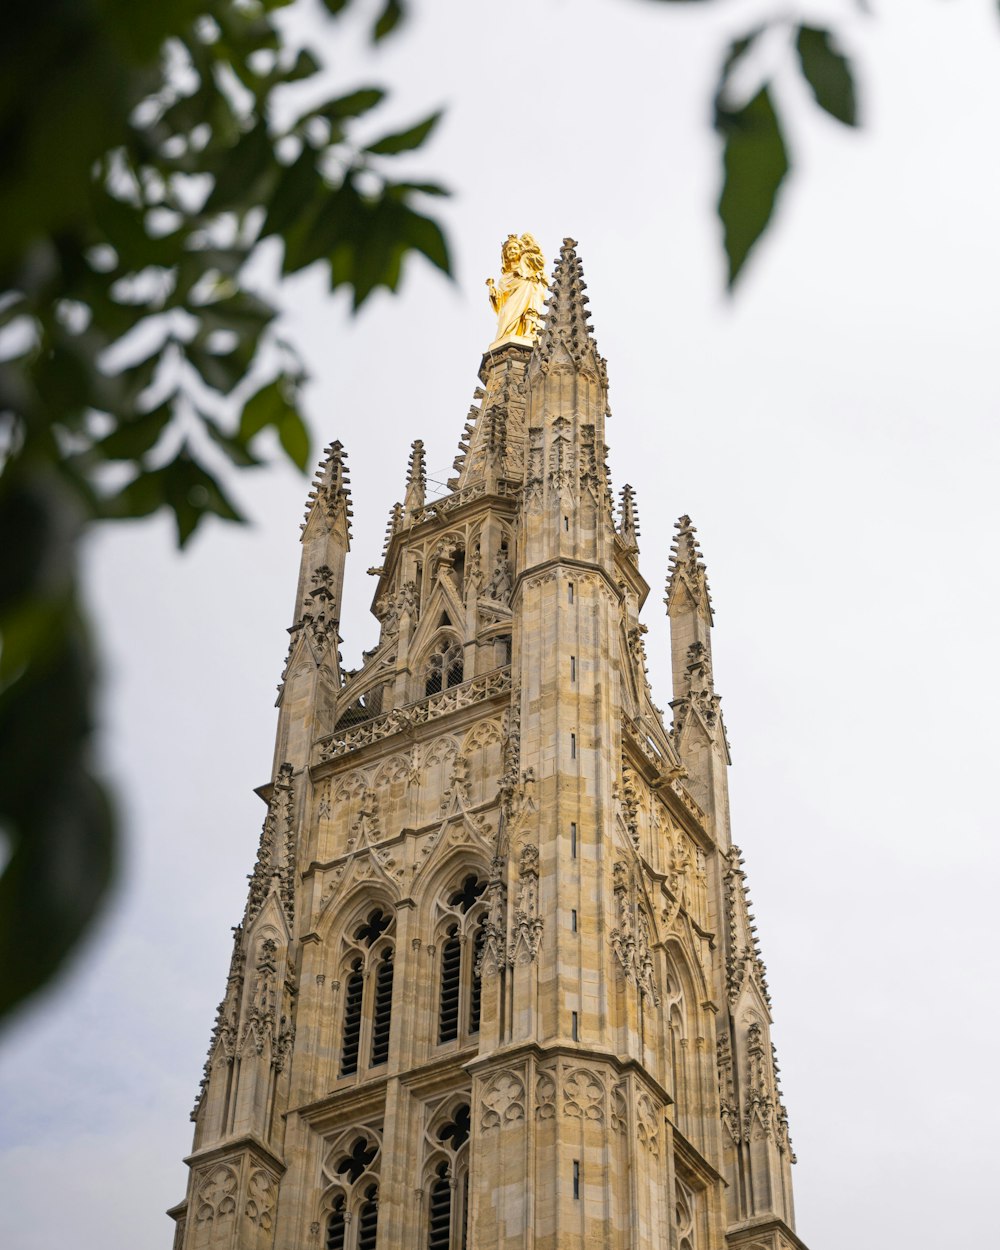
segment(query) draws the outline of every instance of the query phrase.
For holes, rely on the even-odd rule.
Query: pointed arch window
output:
[[[462,646],[458,641],[445,637],[440,639],[428,660],[425,672],[425,696],[430,696],[442,690],[461,684],[464,679],[464,654]]]
[[[469,1038],[479,1032],[481,1009],[481,983],[479,964],[484,942],[482,897],[487,883],[475,874],[469,874],[448,897],[448,907],[456,917],[446,928],[441,948],[441,969],[438,1038],[439,1044],[455,1040],[461,1034]]]
[[[452,1116],[435,1134],[434,1150],[439,1159],[434,1166],[428,1189],[427,1250],[466,1250],[468,1234],[468,1155],[467,1144],[470,1132],[471,1118],[469,1105],[465,1103],[457,1107]],[[445,1160],[440,1160],[442,1150],[448,1156]]]
[[[376,1250],[378,1215],[378,1182],[377,1169],[378,1143],[368,1136],[357,1136],[332,1169],[339,1189],[332,1201],[326,1224],[325,1250]]]
[[[353,948],[349,953],[344,988],[339,1076],[355,1075],[367,1057],[368,1067],[375,1067],[387,1062],[390,1053],[394,972],[393,914],[375,906],[352,930]]]

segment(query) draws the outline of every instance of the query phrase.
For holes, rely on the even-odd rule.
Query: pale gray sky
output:
[[[726,300],[715,217],[718,156],[707,118],[723,32],[744,28],[764,3],[709,9],[618,0],[509,0],[506,4],[422,3],[407,31],[361,68],[350,41],[329,48],[343,81],[382,80],[397,87],[393,120],[414,120],[443,103],[448,117],[412,169],[438,176],[458,193],[443,208],[455,250],[456,285],[414,260],[399,299],[378,296],[356,322],[313,274],[286,288],[287,327],[313,372],[307,401],[318,445],[339,437],[351,453],[355,519],[343,633],[348,664],[375,638],[366,568],[378,562],[388,509],[401,493],[410,440],[424,437],[432,471],[450,466],[492,325],[482,287],[508,231],[533,231],[550,258],[565,233],[579,239],[598,342],[610,365],[612,475],[638,489],[651,675],[658,703],[670,699],[662,587],[674,518],[688,511],[699,529],[716,606],[715,667],[731,741],[734,835],[744,851],[774,1003],[775,1033],[794,1142],[799,1233],[813,1250],[926,1250],[993,1239],[994,1131],[984,1086],[998,1026],[991,934],[997,861],[991,767],[995,755],[998,399],[1000,22],[992,0],[878,0],[879,19],[864,20],[854,4],[803,6],[804,14],[846,13],[862,77],[865,132],[855,137],[818,114],[793,80],[780,85],[799,165],[735,302]],[[171,1244],[164,1208],[182,1198],[194,1096],[264,811],[251,789],[270,777],[275,692],[290,622],[306,481],[280,467],[234,483],[257,525],[245,530],[211,524],[179,559],[166,520],[110,531],[92,542],[88,584],[105,645],[104,753],[127,824],[125,872],[116,900],[62,988],[24,1016],[0,1050],[0,1243],[12,1250],[48,1250],[70,1237],[76,1250],[144,1250]]]

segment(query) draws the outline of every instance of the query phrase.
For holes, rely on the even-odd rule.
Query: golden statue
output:
[[[543,256],[539,246],[531,234],[525,233],[519,237],[511,233],[502,245],[501,256],[501,276],[496,284],[491,277],[486,280],[490,302],[498,317],[498,325],[494,345],[510,339],[531,343],[538,335],[546,291]]]

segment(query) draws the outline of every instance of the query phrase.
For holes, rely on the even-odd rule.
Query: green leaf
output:
[[[765,230],[771,218],[778,190],[789,168],[787,152],[766,84],[749,103],[738,109],[730,109],[717,99],[715,125],[724,140],[724,182],[717,210],[725,231],[725,247],[729,263],[728,288],[732,289],[750,251]]]
[[[298,54],[292,66],[277,76],[283,82],[294,82],[304,80],[317,74],[322,68],[321,64],[313,53],[308,49],[301,49]]]
[[[214,476],[195,460],[185,443],[173,462],[158,471],[162,479],[165,504],[175,513],[179,548],[184,547],[204,517],[211,514],[230,521],[241,523],[245,520],[225,494]]]
[[[335,98],[316,108],[309,111],[302,120],[312,117],[322,117],[332,121],[340,121],[347,118],[358,117],[374,108],[384,100],[386,94],[384,89],[370,87],[359,89],[340,97]]]
[[[426,256],[429,260],[446,274],[451,274],[450,261],[447,244],[440,226],[431,219],[407,208],[404,220],[404,237],[407,243]]]
[[[282,447],[291,460],[304,473],[310,462],[310,442],[307,428],[298,409],[290,400],[291,381],[283,376],[275,379],[256,392],[247,402],[242,412],[237,438],[244,445],[249,444],[256,435],[267,427],[274,427]]]
[[[244,377],[253,355],[253,341],[248,346],[244,341],[231,351],[218,353],[209,350],[200,336],[184,346],[185,355],[207,385],[223,394],[229,394]]]
[[[114,430],[94,445],[94,451],[105,460],[137,460],[154,447],[173,415],[176,395],[172,395],[169,399],[151,411],[137,416],[131,420],[121,422]]]
[[[267,206],[265,220],[261,230],[262,238],[276,233],[281,235],[310,212],[316,194],[326,194],[326,185],[316,167],[316,152],[305,144],[301,153],[292,164],[284,168],[278,177]]]
[[[403,5],[397,0],[386,0],[386,3],[373,28],[373,41],[378,42],[392,32],[405,16]]]
[[[251,452],[245,441],[240,438],[238,433],[228,433],[210,416],[199,409],[195,410],[210,437],[237,467],[245,468],[262,466],[263,462]]]
[[[264,121],[258,121],[251,129],[242,134],[233,147],[219,157],[215,177],[215,184],[205,204],[203,212],[212,213],[233,207],[243,209],[253,206],[260,185],[266,174],[274,170],[277,164],[272,141]]]
[[[443,115],[439,110],[420,123],[404,131],[388,135],[367,147],[363,150],[374,155],[391,155],[416,149],[422,145]]]
[[[834,46],[832,33],[827,29],[799,26],[796,43],[803,73],[819,106],[837,120],[848,126],[858,125],[853,69],[845,56]]]

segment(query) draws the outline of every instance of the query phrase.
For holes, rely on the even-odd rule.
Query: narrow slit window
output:
[[[346,1233],[345,1214],[345,1200],[341,1195],[334,1200],[334,1205],[328,1220],[325,1250],[344,1250]]]
[[[482,922],[475,930],[472,954],[471,985],[469,1005],[469,1024],[468,1031],[470,1035],[478,1033],[480,1026],[482,987],[479,969],[485,937]]]
[[[564,531],[567,532],[569,531],[569,520],[568,516],[564,516],[563,521],[564,519]]]
[[[448,1175],[448,1165],[442,1162],[437,1169],[437,1178],[431,1187],[429,1206],[429,1221],[428,1250],[449,1250],[451,1242],[451,1184]]]
[[[577,742],[575,733],[571,733],[570,738],[570,752],[572,760],[577,758]]]
[[[578,1160],[574,1160],[572,1173],[573,1179],[573,1198],[578,1200],[580,1196],[580,1164]]]
[[[358,1215],[357,1250],[376,1250],[377,1238],[378,1210],[378,1186],[372,1185],[365,1190],[365,1200],[361,1206]]]
[[[569,604],[573,604],[575,596],[575,588],[574,583],[568,583],[568,600]]]
[[[577,835],[577,826],[576,822],[572,822],[570,826],[571,855],[574,860],[577,856],[577,844],[578,840]]]
[[[579,1041],[579,1021],[577,1012],[573,1011],[571,1014],[571,1036],[573,1041]]]
[[[357,959],[352,965],[346,984],[341,1056],[341,1075],[349,1075],[357,1072],[364,985],[364,978],[361,969],[361,960]]]
[[[570,656],[570,676],[571,682],[576,682],[576,672],[577,668],[575,656]]]
[[[578,921],[577,910],[573,909],[571,912],[571,932],[578,932]]]
[[[458,1035],[461,955],[461,947],[456,926],[452,926],[442,947],[440,1015],[439,1020],[439,1043],[454,1040]]]
[[[374,1011],[373,1018],[371,1065],[373,1067],[386,1062],[388,1058],[391,1023],[391,1012],[393,977],[392,949],[386,951],[379,963],[376,974]]]

